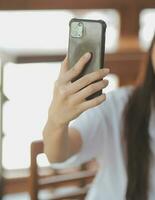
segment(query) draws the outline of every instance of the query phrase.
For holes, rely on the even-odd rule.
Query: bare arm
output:
[[[96,72],[91,73],[87,75],[72,83],[71,80],[75,77],[81,72],[85,65],[89,60],[91,56],[83,56],[72,69],[68,70],[67,57],[64,61],[61,67],[59,77],[55,84],[54,93],[53,99],[49,109],[48,118],[47,122],[44,128],[43,134],[44,144],[44,150],[50,162],[61,162],[65,160],[80,150],[82,144],[82,140],[79,132],[75,129],[68,127],[69,122],[79,116],[83,112],[88,109],[96,106],[103,102],[106,98],[104,94],[91,100],[86,101],[85,99],[92,94],[104,88],[108,85],[108,80],[100,80],[109,73],[109,69],[101,69]],[[94,82],[98,80],[98,82]]]
[[[51,163],[56,162],[62,162],[71,156],[79,151],[82,144],[82,141],[79,133],[76,129],[70,128],[69,128],[66,126],[60,128],[54,129],[52,128],[51,123],[47,123],[44,130],[44,142],[45,146],[44,150],[45,152],[48,157],[48,159]]]

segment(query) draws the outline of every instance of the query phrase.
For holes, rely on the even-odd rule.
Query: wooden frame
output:
[[[139,50],[135,50],[131,51],[129,48],[129,50],[116,52],[117,53],[109,53],[105,55],[105,67],[106,67],[110,68],[111,72],[112,73],[116,74],[119,77],[120,81],[120,86],[124,85],[133,84],[136,80],[142,64],[146,59],[147,53]],[[11,55],[9,54],[7,55],[8,61],[10,60],[15,63],[32,63],[51,62],[62,62],[62,61],[65,57],[65,55],[64,54],[60,55],[43,55],[45,54],[39,55],[19,55],[13,54]],[[130,75],[129,78],[125,76],[125,73]]]
[[[1,0],[0,3],[0,9],[3,10],[30,10],[35,9],[33,10],[40,9],[38,10],[43,9],[92,9],[99,8],[97,9],[106,8],[115,8],[132,6],[133,7],[148,8],[153,8],[155,7],[155,3],[154,0],[148,0],[150,1],[142,0],[135,0],[137,1],[131,0],[125,0],[127,1],[119,0],[107,0],[109,1],[104,0],[100,0],[92,1],[88,0],[84,1],[80,0],[79,1],[65,0],[60,1],[54,0],[43,0],[45,1],[39,0],[26,0],[28,1],[20,0],[12,0],[11,2],[8,0]]]

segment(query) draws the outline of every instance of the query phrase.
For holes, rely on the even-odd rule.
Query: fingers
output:
[[[84,53],[84,57],[83,55],[79,60],[75,65],[75,66],[70,69],[65,75],[64,80],[65,78],[65,82],[69,82],[70,81],[79,75],[83,69],[90,59],[91,57],[91,55],[88,51],[85,55]]]
[[[74,102],[75,101],[78,103],[85,101],[85,99],[96,92],[101,90],[106,87],[107,87],[108,83],[109,83],[108,80],[103,80],[99,81],[88,86],[78,92],[72,96],[74,98]]]
[[[100,80],[104,78],[106,76],[107,76],[110,70],[107,68],[103,69],[101,69],[95,72],[93,72],[84,76],[78,80],[72,83],[69,87],[70,94],[73,94],[77,92],[88,85],[98,80]]]
[[[62,74],[68,71],[68,56],[66,56],[61,65],[60,72],[60,74]]]
[[[101,95],[91,100],[86,101],[81,104],[80,107],[81,112],[86,111],[86,110],[94,107],[97,106],[106,100],[106,95],[104,94]]]

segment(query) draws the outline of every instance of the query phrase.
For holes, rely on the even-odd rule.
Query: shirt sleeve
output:
[[[81,114],[80,116],[70,123],[69,127],[72,127],[78,130],[82,139],[82,146],[80,152],[79,152],[68,159],[65,162],[61,163],[52,163],[51,166],[52,168],[61,169],[69,167],[75,167],[80,165],[94,158],[98,159],[103,152],[103,148],[104,149],[109,147],[106,147],[106,141],[108,132],[113,130],[114,119],[116,121],[118,116],[114,117],[113,113],[117,107],[115,101],[115,97],[117,93],[118,92],[111,92],[107,94],[107,100],[94,108],[89,109]],[[108,137],[110,136],[109,134]]]

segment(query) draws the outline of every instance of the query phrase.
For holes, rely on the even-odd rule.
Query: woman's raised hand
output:
[[[61,66],[59,76],[55,83],[53,98],[49,110],[49,120],[50,120],[59,126],[62,125],[67,125],[70,121],[74,119],[78,116],[83,112],[88,109],[96,106],[103,102],[106,98],[105,94],[103,94],[90,100],[86,100],[87,97],[96,92],[104,88],[108,85],[108,80],[103,80],[104,77],[109,73],[109,69],[104,68],[88,74],[73,82],[70,81],[72,80],[79,75],[91,57],[91,53],[86,53],[86,54],[82,56],[76,64],[70,70],[68,67],[68,62],[67,57],[66,57]]]

